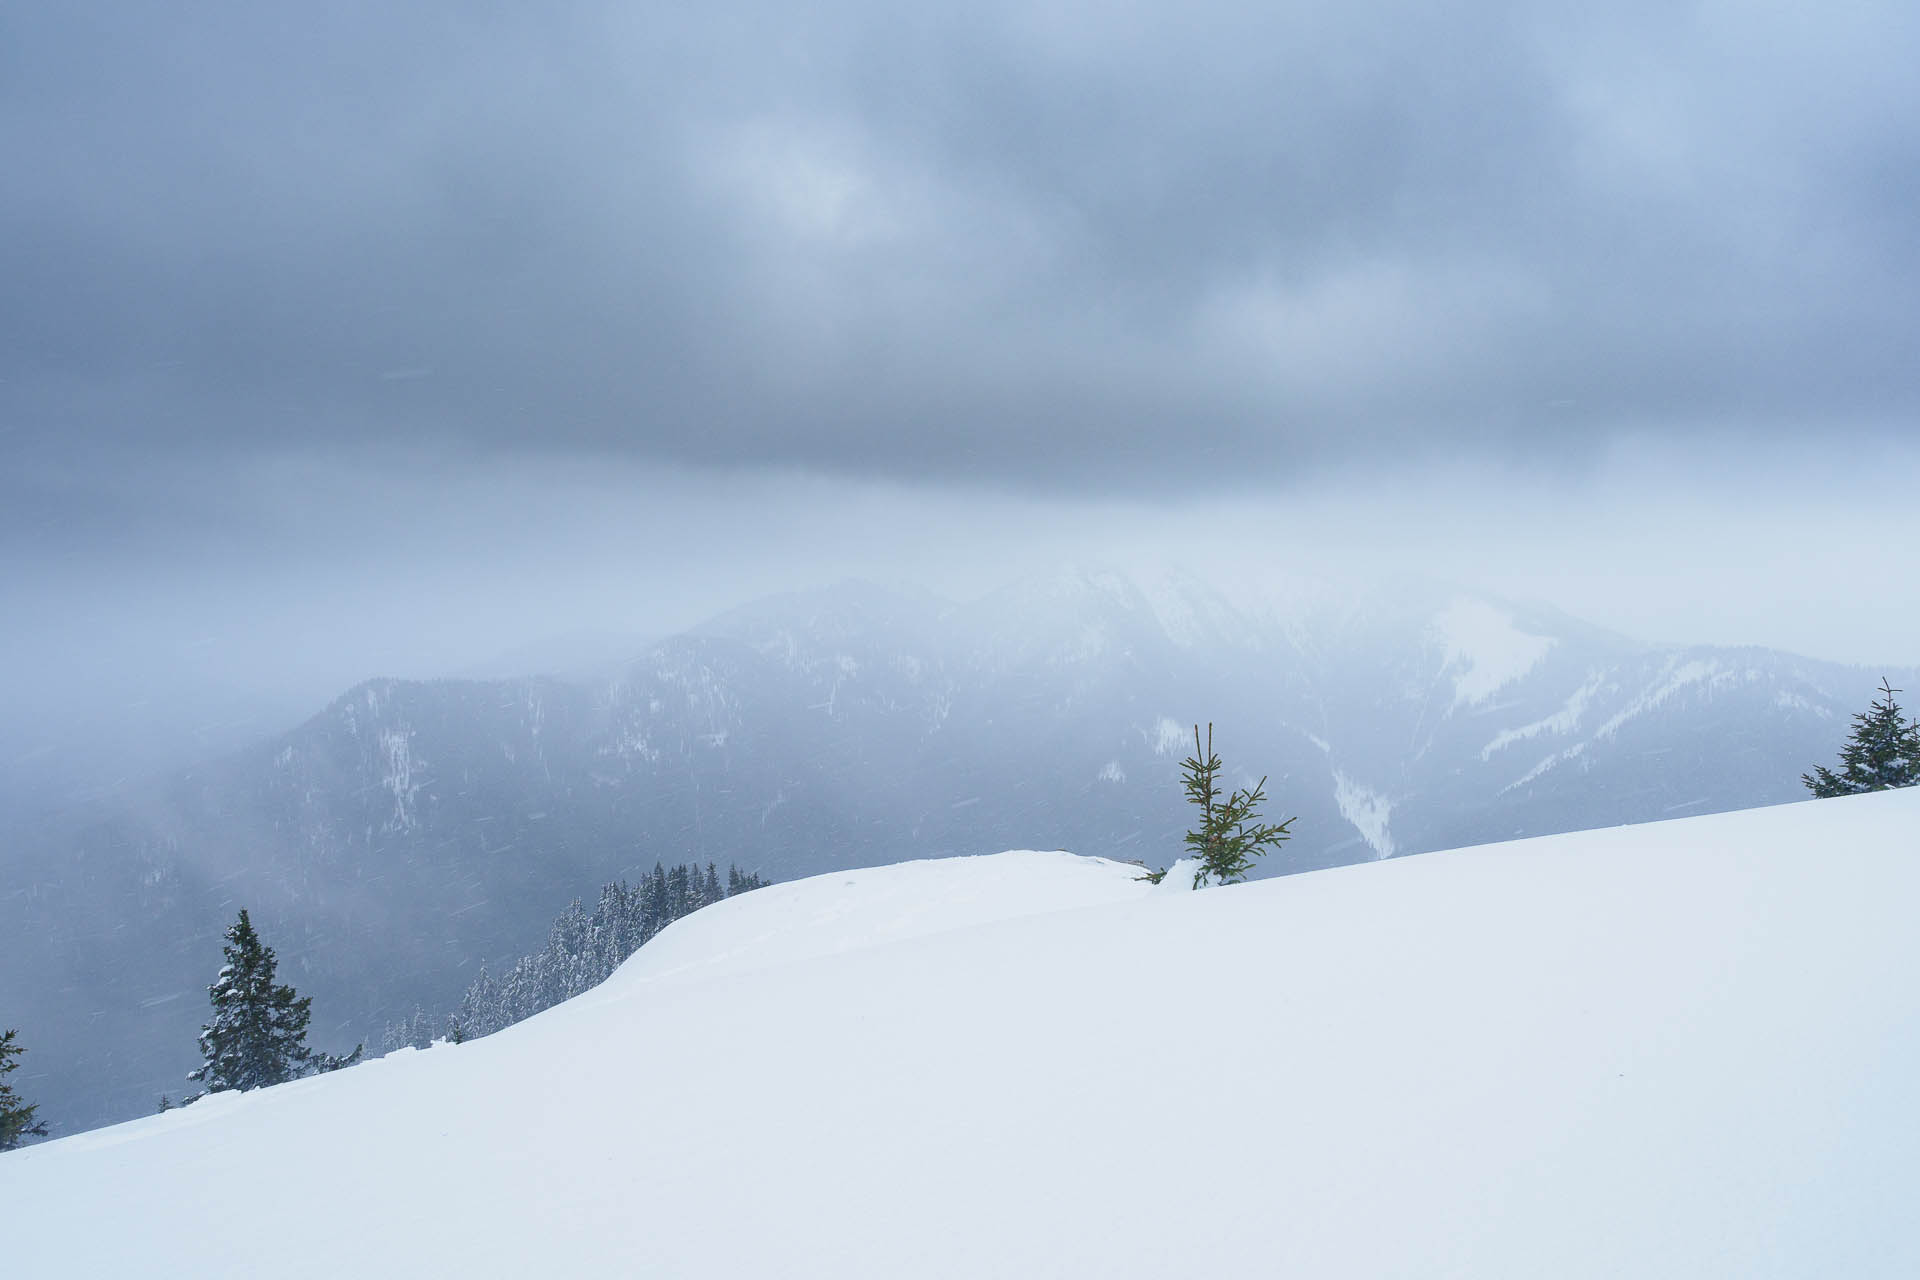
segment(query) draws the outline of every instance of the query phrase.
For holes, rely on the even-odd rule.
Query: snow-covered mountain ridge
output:
[[[1906,1210],[1920,1184],[1920,940],[1907,919],[1920,884],[1920,789],[1534,839],[1193,893],[1149,891],[1126,865],[1056,854],[1013,854],[834,873],[733,899],[673,925],[601,988],[482,1041],[417,1052],[0,1156],[0,1205],[32,1230],[13,1233],[9,1264],[43,1277],[398,1274],[640,1276],[1652,1276],[1905,1276],[1920,1272],[1920,1233]]]
[[[1545,609],[1418,583],[1347,593],[1306,579],[1230,597],[1188,576],[1072,572],[1024,581],[966,606],[855,583],[760,601],[654,645],[607,680],[367,681],[300,726],[248,751],[190,768],[120,805],[12,843],[13,892],[0,895],[0,1004],[33,1043],[44,1114],[62,1129],[143,1113],[189,1069],[220,930],[246,904],[315,1003],[331,1047],[343,1050],[414,1011],[449,1009],[483,960],[498,967],[535,948],[568,900],[663,861],[735,863],[779,880],[896,859],[1058,846],[1165,865],[1188,824],[1177,773],[1195,722],[1214,721],[1233,786],[1268,775],[1273,817],[1296,815],[1295,837],[1265,868],[1268,875],[1511,837],[1792,800],[1802,771],[1832,757],[1879,675],[1766,651],[1642,646]]]

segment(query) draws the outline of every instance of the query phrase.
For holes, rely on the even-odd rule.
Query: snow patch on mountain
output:
[[[1575,731],[1606,680],[1603,673],[1596,673],[1569,697],[1560,710],[1548,716],[1515,729],[1501,731],[1480,751],[1480,760],[1489,761],[1494,753],[1514,744],[1545,734],[1564,736]]]
[[[1610,739],[1627,723],[1659,707],[1677,694],[1693,686],[1703,686],[1709,689],[1734,683],[1738,676],[1713,660],[1692,660],[1683,662],[1676,658],[1668,661],[1654,683],[1599,727],[1594,735],[1595,739]]]
[[[599,749],[599,755],[622,759],[637,759],[650,764],[659,762],[662,753],[652,742],[648,734],[637,725],[629,723],[621,727],[613,739]]]
[[[1341,816],[1358,830],[1378,859],[1392,858],[1396,848],[1389,825],[1393,804],[1388,797],[1367,787],[1343,772],[1334,770],[1335,800]]]
[[[1501,794],[1507,794],[1527,785],[1559,765],[1578,758],[1588,750],[1588,742],[1580,742],[1562,751],[1546,756],[1521,776],[1501,789]]]
[[[1168,717],[1161,717],[1150,730],[1142,733],[1157,757],[1176,757],[1186,750],[1186,744],[1191,734],[1191,729]]]
[[[1783,690],[1776,693],[1774,699],[1774,705],[1783,710],[1809,713],[1824,719],[1833,719],[1832,712],[1827,708],[1817,704],[1797,693]]]
[[[752,644],[755,651],[770,658],[777,659],[785,668],[794,669],[800,665],[800,652],[798,639],[792,629],[780,628],[767,638]]]
[[[385,828],[390,831],[411,831],[417,826],[416,799],[425,779],[416,780],[416,761],[412,753],[412,729],[402,726],[397,728],[380,730],[378,742],[385,768],[383,782],[394,798],[394,811]]]
[[[1697,687],[1712,689],[1739,683],[1742,674],[1711,660],[1682,660],[1678,657],[1667,660],[1653,680],[1585,739],[1544,758],[1500,791],[1508,794],[1532,782],[1556,767],[1587,755],[1596,744],[1613,739],[1626,724],[1651,713],[1686,690]],[[1560,712],[1537,725],[1497,736],[1480,755],[1484,761],[1500,746],[1556,728],[1577,700],[1583,715],[1592,696],[1584,685]],[[1577,723],[1579,716],[1573,716],[1568,729]]]
[[[1509,615],[1482,600],[1459,596],[1435,617],[1430,630],[1443,649],[1442,671],[1452,676],[1454,693],[1453,708],[1478,706],[1534,669],[1556,643],[1554,638],[1532,635],[1520,630]]]

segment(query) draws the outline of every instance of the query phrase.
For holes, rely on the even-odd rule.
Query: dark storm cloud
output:
[[[1919,311],[1920,46],[1907,5],[1771,12],[1736,6],[964,6],[853,5],[14,6],[0,23],[0,140],[11,172],[0,205],[0,429],[18,521],[45,521],[53,489],[27,478],[135,467],[143,458],[354,445],[613,454],[652,460],[1125,489],[1284,472],[1304,461],[1435,449],[1580,459],[1619,431],[1903,431],[1920,397],[1912,319]]]

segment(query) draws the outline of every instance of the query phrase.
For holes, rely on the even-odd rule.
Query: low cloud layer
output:
[[[368,674],[446,674],[576,627],[657,633],[762,592],[866,574],[963,594],[1058,560],[1181,559],[1257,575],[1268,568],[1427,572],[1550,602],[1650,639],[1753,641],[1854,660],[1908,662],[1920,604],[1889,565],[1914,544],[1920,300],[1920,38],[1907,8],[1887,2],[1795,11],[1724,5],[880,5],[424,4],[178,9],[131,3],[12,6],[0,20],[0,560],[0,744],[31,791],[24,752],[99,753],[151,726],[150,763],[276,726]]]
[[[942,11],[856,2],[826,6],[240,6],[186,16],[136,4],[18,8],[6,18],[0,128],[15,176],[0,204],[0,387],[11,454],[134,471],[152,455],[364,444],[621,457],[1110,493],[1286,479],[1304,467],[1380,455],[1480,455],[1585,465],[1621,432],[1822,433],[1863,442],[1909,428],[1920,394],[1910,317],[1920,312],[1920,178],[1920,51],[1908,13],[1892,4],[1787,12],[1732,6],[1171,6],[988,5]]]

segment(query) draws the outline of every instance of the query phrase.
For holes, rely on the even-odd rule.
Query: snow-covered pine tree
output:
[[[23,1139],[30,1136],[46,1136],[48,1131],[45,1123],[36,1121],[37,1106],[22,1100],[5,1077],[18,1068],[17,1057],[26,1050],[16,1042],[17,1030],[9,1029],[0,1034],[0,1151],[12,1150],[21,1145]]]
[[[1883,677],[1881,698],[1875,700],[1867,712],[1855,714],[1853,732],[1841,752],[1841,769],[1838,774],[1825,767],[1816,767],[1812,774],[1802,774],[1804,784],[1819,798],[1856,794],[1920,784],[1920,721],[1905,719],[1894,695],[1900,692]]]
[[[576,899],[556,918],[540,951],[520,958],[497,982],[484,965],[445,1024],[450,1038],[456,1026],[463,1040],[484,1036],[597,986],[661,929],[691,911],[768,883],[757,873],[744,874],[731,865],[723,882],[716,864],[686,864],[670,869],[659,863],[633,885],[620,880],[604,885],[591,912]],[[403,1023],[390,1030],[390,1047],[398,1047],[410,1028]]]
[[[674,918],[670,901],[670,889],[665,868],[657,861],[646,887],[646,899],[649,924],[649,936],[663,927]]]
[[[260,940],[244,908],[227,932],[223,951],[227,961],[209,992],[214,1012],[200,1035],[203,1064],[187,1077],[205,1086],[205,1092],[251,1089],[281,1083],[307,1073],[337,1069],[359,1060],[361,1048],[342,1058],[310,1050],[304,1042],[312,997],[298,997],[290,985],[276,984],[276,954]]]
[[[695,868],[687,863],[668,869],[668,920],[676,920],[691,913],[696,907],[691,885],[697,876]]]
[[[1288,839],[1292,817],[1277,824],[1259,822],[1257,809],[1265,800],[1265,777],[1251,789],[1238,789],[1222,800],[1216,776],[1223,766],[1212,746],[1212,724],[1208,726],[1206,748],[1202,751],[1198,724],[1194,726],[1196,754],[1183,763],[1186,797],[1203,811],[1200,826],[1186,835],[1185,842],[1198,864],[1193,885],[1196,889],[1207,883],[1224,884],[1240,882],[1253,867],[1252,860]]]
[[[499,988],[483,960],[478,976],[464,994],[459,1008],[450,1021],[458,1026],[464,1039],[487,1035],[505,1025],[499,1021]]]
[[[542,953],[545,987],[556,997],[551,1003],[557,1003],[581,993],[593,985],[590,969],[592,946],[592,920],[577,897],[551,926],[547,945]]]
[[[412,1016],[404,1022],[387,1024],[384,1030],[383,1047],[385,1051],[390,1052],[406,1047],[421,1049],[429,1048],[441,1033],[433,1017],[422,1006],[416,1006]]]

